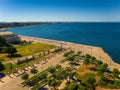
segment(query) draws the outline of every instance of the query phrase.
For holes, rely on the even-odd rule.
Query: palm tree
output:
[[[73,77],[75,72],[74,71],[71,67],[66,67],[63,72],[64,72],[64,77],[68,84],[70,83],[70,79]]]
[[[85,79],[85,83],[88,90],[95,90],[95,82],[96,82],[95,78],[93,74],[88,74],[87,78]]]
[[[48,85],[54,88],[54,90],[56,90],[56,87],[58,84],[55,80],[51,79],[50,78],[47,82]]]
[[[100,78],[99,82],[98,80],[98,85],[102,87],[101,88],[105,85],[107,84],[107,79],[103,76],[105,75],[101,75]]]
[[[49,70],[50,73],[53,74],[55,73],[56,69],[53,67],[52,66]]]
[[[87,58],[85,58],[83,62],[83,64],[87,65],[86,66],[87,68],[87,66],[90,62],[91,61]]]
[[[116,68],[114,68],[112,72],[112,75],[115,77],[113,78],[118,78],[120,73],[120,71]]]

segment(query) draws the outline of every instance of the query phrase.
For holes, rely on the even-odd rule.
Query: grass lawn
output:
[[[96,80],[96,84],[100,79],[100,78],[98,74],[97,75],[97,71],[95,71],[95,66],[94,66],[91,64],[87,65],[87,68],[86,65],[83,64],[83,66],[82,64],[76,72],[76,75],[74,76],[76,76],[78,80],[82,81],[84,83],[85,82],[85,78],[86,78],[88,74],[93,74]],[[110,76],[105,73],[104,72],[104,76],[109,80],[113,80],[111,81],[115,80]],[[101,88],[100,87],[100,86],[96,86],[96,88]],[[107,89],[103,88],[101,89],[105,90]],[[100,89],[98,89],[98,90],[99,90]]]
[[[86,65],[82,64],[84,65],[81,65],[79,69],[77,70],[77,74],[76,74],[78,79],[82,81],[83,83],[85,79],[86,78],[88,73],[93,74],[94,74],[94,76],[96,79],[97,82],[99,80],[99,76],[98,76],[96,71],[94,69],[96,68],[91,64],[87,65],[87,68]]]
[[[20,56],[25,56],[37,53],[42,51],[52,49],[56,47],[53,45],[44,44],[38,43],[32,43],[32,44],[17,46],[15,46],[18,52],[16,54]],[[0,61],[7,61],[15,59],[17,57],[11,58],[6,55],[8,54],[0,54]]]
[[[30,64],[34,62],[39,61],[39,59],[34,59],[36,60],[31,60],[28,62],[23,63],[18,65],[19,64],[15,64],[9,63],[5,64],[4,68],[6,69],[2,71],[5,73],[6,74],[9,72],[11,72],[10,66],[12,66],[12,70],[15,70],[21,67],[24,67],[28,64]]]

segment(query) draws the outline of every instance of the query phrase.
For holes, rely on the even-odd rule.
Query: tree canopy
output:
[[[0,61],[0,71],[4,70],[4,66]]]
[[[12,46],[4,48],[4,52],[7,53],[8,53],[8,56],[10,53],[11,56],[15,56],[14,55],[17,51],[15,47]]]

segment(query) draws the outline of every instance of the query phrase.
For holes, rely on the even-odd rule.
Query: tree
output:
[[[86,90],[85,86],[81,85],[80,85],[77,90]]]
[[[104,63],[103,66],[105,68],[105,72],[107,70],[108,66],[108,64],[106,63]]]
[[[4,70],[4,66],[0,61],[0,71]]]
[[[96,58],[94,56],[91,56],[90,60],[92,64],[93,63],[94,65]]]
[[[40,80],[48,78],[47,77],[47,73],[42,73],[39,77]]]
[[[33,68],[29,71],[33,74],[35,74],[39,71],[37,69]]]
[[[73,82],[69,84],[65,87],[65,89],[63,90],[78,90],[77,87],[78,89],[78,85],[74,82]]]
[[[60,82],[52,79],[49,79],[47,82],[48,85],[54,87],[54,90],[56,90],[56,85],[57,87],[59,83]]]
[[[87,87],[88,90],[95,90],[95,82],[96,82],[95,78],[93,74],[88,74],[87,78],[85,79],[85,83]]]
[[[64,77],[68,84],[70,83],[70,79],[73,77],[75,72],[74,71],[71,67],[67,67],[63,70],[64,74]]]
[[[57,64],[56,67],[56,69],[61,69],[63,67],[61,65]]]
[[[15,47],[12,46],[4,48],[4,52],[7,53],[8,53],[8,56],[10,53],[11,56],[15,56],[14,55],[17,51]]]
[[[96,68],[98,74],[102,74],[107,70],[102,66],[100,66]]]
[[[51,67],[49,70],[50,73],[52,74],[57,70],[53,67]]]
[[[87,66],[90,62],[88,58],[85,58],[83,63]]]
[[[29,74],[25,73],[20,77],[24,80],[25,80],[29,78]]]
[[[73,54],[72,54],[68,56],[67,59],[67,60],[72,61],[74,60],[76,56]]]
[[[99,66],[103,64],[104,63],[100,60],[96,60],[96,65]]]
[[[4,37],[2,36],[0,36],[0,46],[5,46],[6,45],[6,41]]]
[[[120,80],[115,80],[114,83],[115,88],[120,88]]]
[[[116,68],[114,68],[112,72],[112,75],[116,78],[118,78],[120,73],[118,69]]]
[[[71,54],[75,52],[71,50],[69,51],[65,53],[64,52],[64,57],[67,57]]]
[[[88,54],[86,54],[85,58],[90,59],[92,57]]]
[[[9,66],[11,73],[13,69],[13,64],[11,63],[10,62],[10,68]]]
[[[102,87],[107,84],[107,80],[103,74],[100,75],[100,80],[98,81],[98,85]]]

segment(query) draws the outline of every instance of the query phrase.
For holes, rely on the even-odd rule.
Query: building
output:
[[[6,42],[14,44],[16,44],[20,43],[20,37],[17,37],[19,36],[11,32],[0,32],[0,36],[3,36],[5,38]]]

